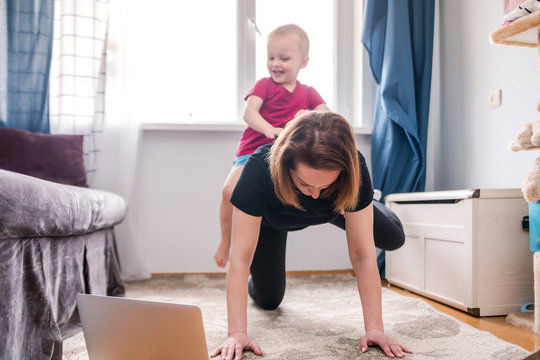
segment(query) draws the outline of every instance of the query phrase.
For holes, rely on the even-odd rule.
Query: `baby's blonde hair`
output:
[[[288,35],[292,34],[298,36],[299,40],[300,49],[304,56],[308,56],[309,52],[309,39],[307,33],[299,26],[295,24],[286,24],[279,27],[275,29],[269,34],[267,40],[274,36],[281,36]]]

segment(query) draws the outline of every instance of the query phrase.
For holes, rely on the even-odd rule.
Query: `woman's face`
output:
[[[321,191],[329,186],[338,178],[340,171],[338,170],[324,170],[311,168],[303,163],[297,163],[296,168],[290,170],[292,180],[296,187],[305,195],[310,196],[316,199],[319,197]]]

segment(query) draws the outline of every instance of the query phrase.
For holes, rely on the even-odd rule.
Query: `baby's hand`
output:
[[[272,139],[276,139],[280,134],[283,130],[283,128],[275,127],[274,127],[263,134],[268,138]]]

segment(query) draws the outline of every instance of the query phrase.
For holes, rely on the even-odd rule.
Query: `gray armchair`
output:
[[[124,295],[124,284],[121,278],[114,238],[114,226],[121,222],[126,212],[126,203],[120,196],[107,192],[85,187],[62,184],[6,170],[0,170],[0,335],[0,359],[62,359],[62,340],[80,331],[79,318],[76,306],[76,294],[81,292],[104,295],[120,296]],[[3,154],[0,150],[0,160]]]

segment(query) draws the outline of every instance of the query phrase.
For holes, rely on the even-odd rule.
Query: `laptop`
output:
[[[88,353],[89,360],[136,360],[140,359],[173,360],[209,360],[201,312],[197,306],[138,300],[126,298],[78,294],[77,303]]]

